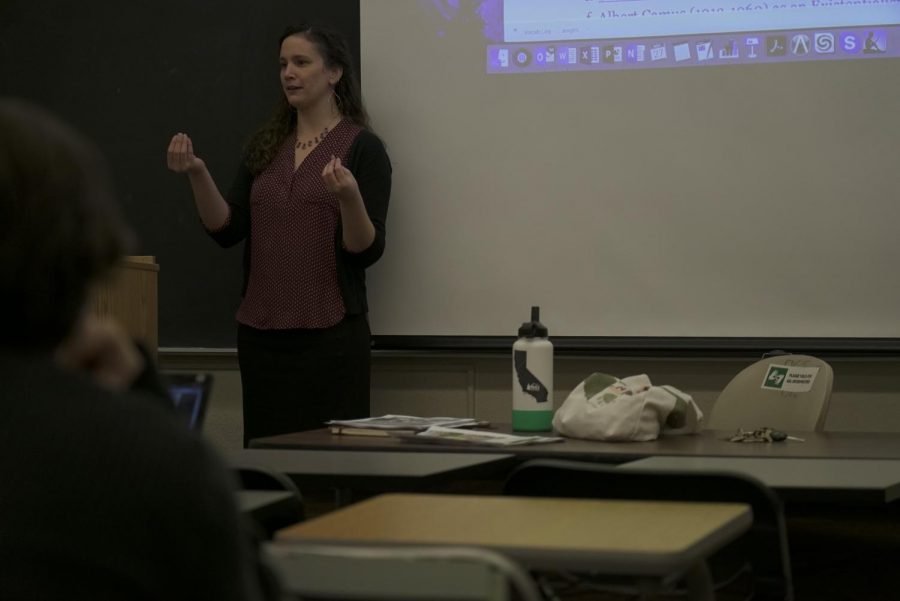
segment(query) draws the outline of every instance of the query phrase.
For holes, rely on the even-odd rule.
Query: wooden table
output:
[[[294,492],[278,490],[239,490],[235,493],[239,510],[245,517],[250,518],[269,539],[280,529],[300,521],[304,518],[305,511],[303,502]]]
[[[264,520],[269,515],[279,513],[283,508],[293,509],[296,497],[294,493],[286,491],[252,490],[236,490],[238,510],[242,513],[260,521]]]
[[[466,479],[503,479],[516,462],[515,455],[500,453],[459,454],[436,452],[400,453],[368,451],[301,450],[243,449],[226,456],[232,468],[258,467],[283,473],[295,481],[299,487],[334,487],[338,492],[337,505],[343,505],[351,500],[353,491],[383,492],[390,491],[425,491],[441,484]]]
[[[290,449],[397,451],[458,453],[475,453],[498,452],[514,454],[521,459],[538,458],[577,459],[615,463],[620,463],[654,456],[757,457],[824,458],[829,459],[900,459],[900,433],[810,432],[791,432],[791,434],[805,439],[805,442],[788,441],[768,443],[735,443],[724,440],[733,432],[706,430],[696,435],[676,436],[664,436],[657,440],[645,442],[606,442],[569,439],[559,443],[499,448],[480,446],[417,444],[388,437],[376,437],[337,435],[323,429],[255,439],[250,442],[253,448]],[[498,425],[495,431],[510,433],[509,426]]]
[[[713,599],[711,582],[705,561],[707,557],[748,530],[753,519],[750,507],[744,504],[532,498],[456,495],[387,494],[376,497],[279,531],[275,540],[336,544],[426,544],[486,547],[503,553],[530,568],[543,569],[589,570],[658,581],[668,585],[684,576],[694,599]]]
[[[785,501],[809,503],[834,503],[856,505],[882,505],[900,499],[900,460],[884,459],[835,459],[747,457],[712,457],[656,456],[622,464],[619,469],[675,470],[684,471],[720,471],[737,472],[755,477],[776,491]]]

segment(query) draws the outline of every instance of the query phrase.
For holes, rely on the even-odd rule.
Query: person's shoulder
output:
[[[358,125],[359,130],[356,136],[355,144],[368,147],[384,148],[384,144],[380,137],[370,129]]]
[[[359,130],[350,149],[349,156],[349,161],[351,165],[356,163],[356,161],[364,161],[369,162],[374,160],[379,164],[383,164],[389,166],[390,161],[386,146],[380,137],[370,129],[357,126]]]

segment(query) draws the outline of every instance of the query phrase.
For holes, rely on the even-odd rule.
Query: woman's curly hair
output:
[[[288,27],[279,38],[279,48],[286,38],[296,35],[303,36],[313,43],[323,58],[326,66],[331,69],[338,68],[342,69],[342,76],[335,87],[335,92],[338,108],[344,117],[365,128],[369,128],[369,120],[362,101],[359,81],[355,71],[347,43],[341,35],[329,30],[305,24]],[[274,158],[285,139],[294,133],[297,118],[296,111],[287,101],[286,97],[282,94],[272,117],[259,128],[251,137],[246,148],[246,165],[254,175],[260,173]]]

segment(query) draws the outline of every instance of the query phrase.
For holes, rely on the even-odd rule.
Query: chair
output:
[[[523,568],[499,553],[481,548],[408,545],[372,546],[350,546],[300,543],[269,543],[264,547],[268,564],[276,574],[285,592],[303,598],[378,601],[430,600],[451,601],[506,601],[512,599],[524,601],[540,601],[541,597],[534,582]]]
[[[299,490],[292,480],[282,473],[259,467],[246,467],[233,469],[238,481],[239,487],[244,490],[264,490],[285,491],[293,494],[294,502],[288,505],[282,505],[283,509],[268,513],[265,518],[258,523],[264,534],[266,539],[271,540],[277,530],[304,520],[306,515],[303,498]]]
[[[707,427],[716,430],[752,430],[762,427],[768,427],[788,432],[823,430],[833,383],[833,370],[827,362],[811,356],[786,354],[765,358],[745,368],[731,380],[718,397],[712,409]],[[786,381],[785,374],[778,366],[813,368],[819,369],[808,391],[791,392],[783,388],[791,383]]]
[[[513,470],[504,485],[503,493],[509,495],[535,497],[630,499],[680,501],[736,502],[749,504],[753,512],[753,525],[746,535],[715,555],[710,562],[714,581],[719,582],[732,577],[744,567],[750,568],[755,599],[790,601],[794,597],[784,514],[781,502],[771,490],[756,479],[744,475],[727,473],[704,473],[669,470],[663,471],[639,470],[631,471],[613,466],[580,461],[537,459],[523,463]],[[733,566],[735,556],[740,560]]]

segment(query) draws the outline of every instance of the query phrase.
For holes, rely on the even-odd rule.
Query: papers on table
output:
[[[390,414],[384,416],[350,420],[330,420],[327,424],[331,429],[332,433],[340,434],[373,435],[389,435],[395,432],[412,433],[420,432],[437,425],[449,428],[467,428],[487,425],[487,423],[471,418],[435,417],[422,417]]]
[[[515,435],[438,426],[432,426],[422,432],[395,435],[403,440],[414,442],[426,442],[474,445],[509,446],[561,442],[564,438],[553,436],[523,435]]]
[[[490,424],[471,418],[433,417],[424,417],[401,415],[384,415],[384,416],[350,420],[331,420],[327,423],[333,434],[376,436],[393,436],[403,440],[415,442],[499,446],[507,446],[546,443],[563,441],[562,437],[529,435],[513,435],[469,429],[474,427],[486,426]]]

